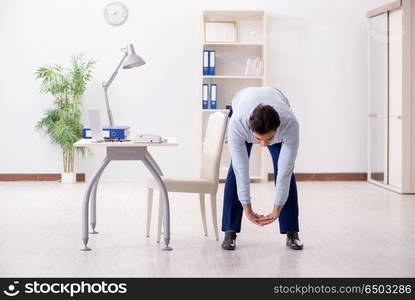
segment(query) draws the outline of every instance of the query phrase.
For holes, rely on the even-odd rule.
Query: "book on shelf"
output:
[[[203,84],[202,87],[202,109],[208,109],[209,107],[209,98],[208,94],[209,85],[207,84]]]
[[[217,84],[210,84],[210,109],[217,109]]]
[[[215,63],[216,57],[216,51],[214,50],[209,50],[209,70],[208,75],[212,75],[211,76],[215,75],[215,67],[216,61]]]
[[[216,67],[215,69],[216,61],[216,50],[209,50],[205,49],[207,50],[203,50],[203,67],[202,74],[205,76],[209,75],[210,76],[214,76],[216,72],[215,73]]]
[[[208,75],[209,73],[209,50],[203,50],[203,75]]]

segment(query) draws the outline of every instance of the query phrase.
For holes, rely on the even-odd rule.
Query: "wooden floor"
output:
[[[150,238],[145,238],[146,192],[144,184],[140,182],[103,182],[99,189],[97,228],[100,234],[90,237],[90,245],[93,251],[81,253],[81,201],[85,183],[67,185],[54,182],[0,182],[0,277],[49,277],[54,276],[71,277],[243,277],[415,277],[415,195],[400,195],[364,182],[299,182],[300,208],[300,235],[305,246],[304,251],[293,251],[285,247],[285,236],[279,234],[277,222],[262,229],[244,219],[242,233],[237,237],[237,251],[223,251],[214,239],[210,218],[208,222],[209,234],[206,238],[203,234],[198,198],[191,194],[171,194],[171,246],[175,249],[170,252],[161,252],[155,241],[155,221]],[[252,184],[253,205],[259,212],[268,213],[272,209],[274,187],[272,183]],[[219,186],[218,211],[222,209],[223,184]],[[153,210],[153,220],[157,211],[157,203]],[[207,211],[210,217],[210,208],[208,204]]]

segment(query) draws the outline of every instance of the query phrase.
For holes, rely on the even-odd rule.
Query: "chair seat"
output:
[[[167,191],[172,192],[196,193],[212,193],[217,191],[214,191],[215,185],[207,179],[201,178],[189,178],[191,179],[184,178],[162,177],[162,179],[166,187]],[[153,178],[149,178],[147,182],[149,187],[151,187],[154,189],[158,189],[158,186]]]
[[[212,220],[216,241],[219,237],[217,218],[217,209],[216,196],[218,188],[220,163],[227,121],[227,115],[221,112],[215,112],[210,115],[206,126],[201,158],[201,166],[200,173],[193,178],[185,178],[161,177],[168,192],[189,193],[194,193],[198,194],[204,232],[207,237],[206,215],[205,208],[205,194],[209,194],[211,204],[212,216]],[[151,222],[151,212],[152,208],[154,191],[159,189],[156,181],[152,178],[147,181],[147,236],[149,238]],[[163,206],[159,201],[159,207],[157,237],[158,243],[161,238],[161,233],[163,213]],[[160,201],[162,197],[158,197]]]

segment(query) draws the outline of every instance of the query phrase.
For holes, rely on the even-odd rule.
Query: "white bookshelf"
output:
[[[228,113],[226,106],[231,104],[232,99],[237,92],[243,88],[251,86],[264,86],[266,83],[266,70],[267,66],[266,51],[267,40],[266,31],[267,33],[266,15],[264,11],[220,11],[206,10],[202,12],[201,25],[201,34],[202,38],[201,42],[199,75],[200,77],[200,102],[201,130],[202,146],[203,143],[207,121],[210,114],[219,111]],[[204,21],[232,21],[236,22],[237,28],[237,41],[228,43],[220,42],[205,42],[204,31]],[[251,181],[259,181],[266,180],[267,173],[264,164],[264,149],[258,145],[254,145],[252,149],[250,160],[250,173]],[[217,109],[202,109],[202,83],[217,84]],[[215,75],[203,75],[202,69],[203,57],[203,50],[216,50],[216,70]],[[261,57],[262,61],[262,72],[257,76],[245,76],[245,67],[247,58]],[[231,162],[227,142],[227,138],[225,137],[220,169],[220,179],[224,180]]]
[[[233,43],[229,43],[211,42],[204,42],[203,45],[208,46],[257,46],[261,47],[265,44],[261,43],[237,43],[239,42]]]
[[[206,79],[255,79],[262,80],[265,78],[262,76],[236,76],[216,75],[203,75],[203,78]]]
[[[203,109],[203,111],[202,109],[203,113],[208,113],[217,112],[219,111],[224,113],[228,113],[228,110],[226,109]]]

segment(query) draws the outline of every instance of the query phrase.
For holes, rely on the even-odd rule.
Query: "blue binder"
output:
[[[209,100],[208,95],[208,84],[203,84],[202,89],[202,107],[203,109],[207,109],[209,108],[208,105]]]
[[[217,109],[217,84],[210,84],[210,109]]]
[[[208,75],[215,75],[215,60],[215,55],[216,51],[214,50],[209,50],[209,62]]]
[[[203,75],[209,75],[209,50],[203,50]]]
[[[129,126],[104,126],[102,130],[102,137],[105,139],[114,139],[123,140],[129,137]],[[82,137],[85,139],[91,139],[92,137],[91,133],[91,129],[88,127],[84,127],[82,133]]]

